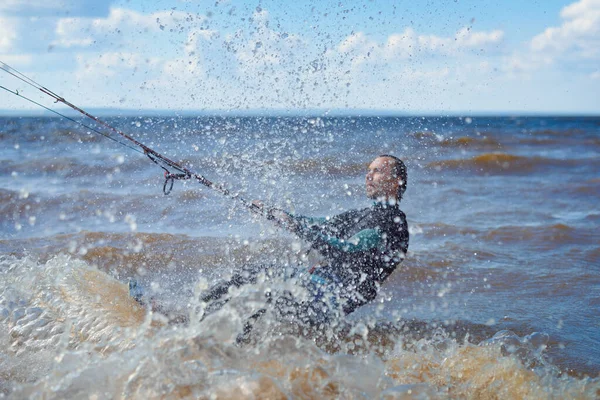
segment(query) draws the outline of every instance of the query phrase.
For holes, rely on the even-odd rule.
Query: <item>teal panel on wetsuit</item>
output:
[[[321,234],[323,233],[318,234],[319,239],[333,248],[350,253],[366,251],[378,247],[382,241],[379,229],[365,229],[352,236],[352,237],[346,240],[337,237]],[[288,213],[289,216],[302,224],[304,228],[312,226],[320,226],[326,223],[328,219],[324,217],[317,217],[295,216]]]
[[[327,236],[322,234],[319,235],[320,239],[322,240],[332,247],[349,253],[366,251],[378,247],[382,240],[382,238],[378,229],[365,229],[352,236],[352,237],[346,240],[331,236]]]

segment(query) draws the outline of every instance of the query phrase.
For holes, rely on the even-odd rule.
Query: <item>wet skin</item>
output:
[[[395,174],[394,167],[396,162],[393,158],[387,157],[378,157],[369,165],[366,176],[366,193],[369,198],[377,200],[389,200],[391,199],[398,200],[399,179]]]

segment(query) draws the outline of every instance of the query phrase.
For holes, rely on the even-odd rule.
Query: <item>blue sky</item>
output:
[[[0,6],[0,59],[80,106],[134,109],[219,111],[272,110],[370,110],[404,113],[452,114],[458,113],[531,113],[600,114],[600,0],[560,1],[401,1],[238,1],[216,0],[209,1],[3,0]],[[27,86],[0,72],[0,84],[48,103]],[[25,110],[33,107],[4,91],[0,95],[0,109]]]

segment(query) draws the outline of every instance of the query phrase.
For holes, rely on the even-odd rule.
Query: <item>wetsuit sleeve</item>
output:
[[[313,226],[320,226],[324,225],[327,221],[328,220],[324,217],[313,217],[299,216],[295,216],[291,214],[287,214],[297,222],[297,223],[302,225],[306,227]]]
[[[378,247],[382,242],[382,238],[379,229],[365,229],[352,236],[351,238],[345,240],[325,233],[321,229],[326,223],[325,219],[317,219],[322,223],[318,224],[309,224],[309,221],[315,221],[316,219],[301,217],[293,217],[297,223],[294,232],[300,237],[310,242],[321,251],[328,254],[341,252],[345,253],[364,252]]]

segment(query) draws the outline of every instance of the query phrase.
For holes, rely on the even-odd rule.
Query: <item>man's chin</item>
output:
[[[374,200],[379,201],[386,198],[384,197],[386,196],[379,194],[381,193],[367,193],[367,197],[370,199]]]

